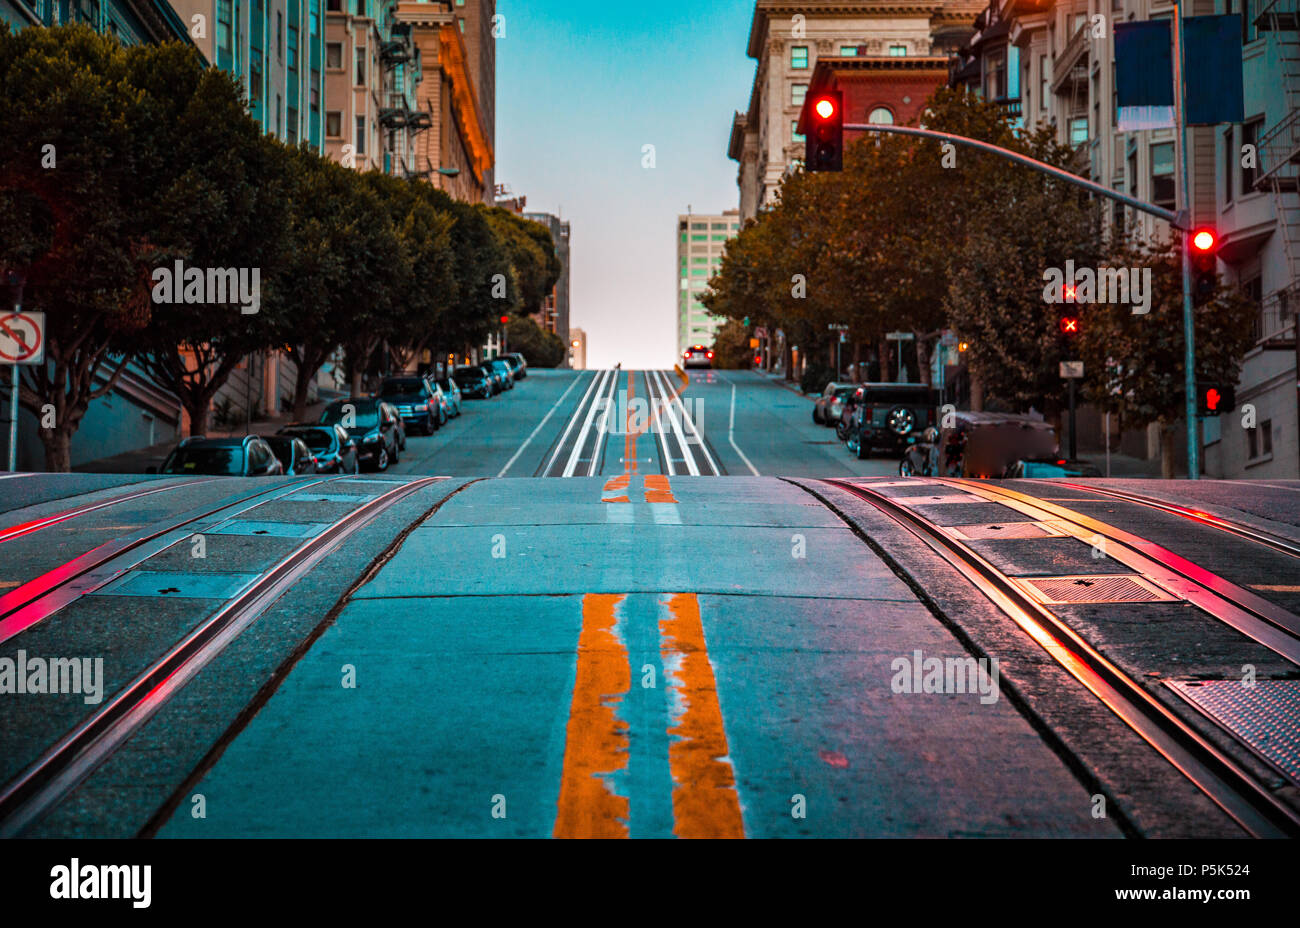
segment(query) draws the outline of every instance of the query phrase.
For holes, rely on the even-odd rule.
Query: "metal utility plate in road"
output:
[[[1170,688],[1198,709],[1218,722],[1253,750],[1284,772],[1295,783],[1300,785],[1300,680],[1258,680],[1249,686],[1239,680],[1185,681],[1165,681]]]
[[[241,521],[227,523],[211,530],[209,534],[248,536],[264,536],[294,538],[303,538],[314,537],[329,527],[330,523],[302,523],[255,521]]]
[[[129,572],[96,591],[96,595],[105,595],[213,599],[232,599],[262,576],[256,573],[180,572],[140,570]]]

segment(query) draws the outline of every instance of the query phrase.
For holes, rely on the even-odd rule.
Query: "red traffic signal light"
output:
[[[1217,416],[1231,411],[1236,407],[1235,396],[1235,388],[1231,386],[1224,386],[1218,383],[1198,382],[1196,386],[1197,392],[1197,415],[1202,416]]]
[[[808,122],[806,138],[805,169],[810,172],[842,170],[843,138],[843,111],[841,91],[828,90],[809,97]]]
[[[509,321],[509,315],[502,315],[499,320],[501,325],[506,325]]]
[[[1194,233],[1192,239],[1192,243],[1194,251],[1203,252],[1209,252],[1213,251],[1217,243],[1216,237],[1213,231],[1209,229],[1203,228]]]
[[[1201,305],[1209,301],[1216,291],[1218,283],[1216,254],[1219,242],[1213,229],[1204,227],[1194,231],[1190,237],[1189,253],[1193,271],[1193,300],[1195,305]]]

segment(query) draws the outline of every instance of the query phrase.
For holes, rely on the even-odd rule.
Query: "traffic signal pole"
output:
[[[1185,417],[1189,480],[1198,480],[1200,472],[1200,450],[1196,400],[1194,311],[1193,307],[1191,237],[1186,231],[1182,243],[1182,285],[1183,297]],[[1180,179],[1181,199],[1188,225],[1191,226],[1191,199],[1189,185],[1186,120],[1185,115],[1185,60],[1183,14],[1184,0],[1178,0],[1175,8],[1173,28],[1174,43],[1173,60],[1176,105],[1175,119],[1180,151]]]
[[[1183,302],[1185,357],[1185,416],[1187,424],[1189,479],[1199,479],[1199,452],[1197,430],[1194,359],[1195,351],[1192,302],[1190,240],[1191,220],[1190,209],[1176,212],[1145,202],[1020,153],[983,141],[939,131],[913,127],[856,123],[843,125],[844,130],[891,133],[931,139],[977,149],[1003,158],[1163,220],[1184,233],[1182,247]],[[1175,31],[1177,48],[1174,57],[1176,72],[1178,137],[1182,151],[1181,180],[1184,202],[1189,203],[1187,175],[1187,162],[1182,63],[1183,51],[1181,15],[1175,15]]]

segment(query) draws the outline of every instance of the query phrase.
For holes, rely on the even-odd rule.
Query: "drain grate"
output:
[[[234,520],[211,530],[210,534],[250,536],[264,536],[294,538],[305,538],[317,535],[329,527],[330,523],[299,523]]]
[[[1041,603],[1049,604],[1177,601],[1178,598],[1145,578],[1134,575],[1076,575],[1072,576],[1037,578],[1010,578],[1022,589]]]
[[[1300,784],[1300,680],[1257,680],[1253,686],[1247,686],[1237,679],[1189,682],[1165,681],[1172,690],[1222,726],[1253,751],[1276,767],[1295,783]]]
[[[946,530],[956,538],[965,540],[1016,539],[1051,537],[1061,537],[1065,534],[1058,528],[1046,523],[1031,521],[968,525],[947,527]]]
[[[195,572],[131,570],[95,592],[99,595],[215,599],[232,599],[262,576],[257,573]]]

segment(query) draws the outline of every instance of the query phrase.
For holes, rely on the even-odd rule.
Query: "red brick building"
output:
[[[845,124],[873,122],[888,124],[915,125],[927,98],[947,81],[949,74],[949,60],[942,56],[888,57],[823,57],[816,64],[799,121],[799,133],[807,133],[808,102],[825,90],[840,90],[843,94]],[[863,133],[845,132],[846,143]]]

